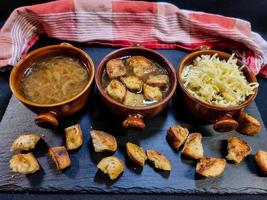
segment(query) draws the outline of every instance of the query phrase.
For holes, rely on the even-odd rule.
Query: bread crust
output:
[[[126,88],[120,81],[113,79],[113,81],[112,79],[108,85],[105,90],[106,90],[107,94],[114,99],[120,102],[121,103],[123,102],[126,92]]]
[[[201,158],[198,162],[196,166],[196,172],[201,175],[205,177],[215,177],[220,175],[224,172],[226,165],[226,160],[221,158]]]
[[[141,92],[143,87],[143,81],[139,78],[135,76],[129,75],[131,76],[121,77],[120,79],[125,86],[130,90],[132,91]]]
[[[104,173],[108,175],[111,180],[117,179],[122,172],[123,172],[125,167],[123,162],[118,158],[114,156],[110,156],[105,158],[104,158],[98,163],[97,168],[101,170]]]
[[[147,81],[145,82],[149,85],[154,87],[165,88],[169,83],[169,78],[168,76],[164,74],[165,75],[150,75]]]
[[[251,150],[250,146],[245,141],[240,138],[236,137],[231,137],[227,139],[228,143],[227,149],[228,153],[226,159],[229,160],[233,161],[235,164],[239,164],[244,158],[250,154]]]
[[[33,133],[31,133],[27,132],[23,134],[16,137],[11,146],[10,151],[28,151],[35,148],[36,145],[41,138],[41,136],[37,134]]]
[[[204,156],[204,152],[202,142],[201,144],[202,136],[200,133],[191,133],[187,138],[183,148],[182,151],[182,155],[189,158],[197,160],[203,157]]]
[[[25,154],[21,154],[13,155],[11,159],[10,160],[10,168],[13,172],[17,172],[23,174],[30,174],[34,173],[40,169],[39,163],[38,162],[34,155],[32,153],[29,153]]]
[[[156,169],[159,169],[167,171],[171,171],[172,167],[172,166],[170,162],[166,157],[166,156],[159,152],[155,150],[151,149],[150,149],[148,150],[147,151],[147,157],[149,161],[151,161]]]
[[[68,153],[65,147],[66,146],[56,146],[54,147],[50,147],[48,151],[48,152],[55,164],[57,168],[57,169],[61,170],[66,168],[67,167],[71,165],[71,161]]]
[[[185,141],[189,134],[189,133],[188,129],[183,127],[179,125],[175,125],[170,127],[169,128],[167,132],[167,139],[170,145],[176,150],[178,150],[182,144],[184,144]]]
[[[145,83],[143,87],[144,95],[144,96],[146,100],[155,101],[160,101],[162,98],[162,94],[161,90],[157,87],[153,87],[146,84]]]
[[[133,56],[127,59],[127,64],[133,71],[136,76],[141,77],[142,77],[154,71],[155,69],[155,67],[153,63],[148,59],[142,56]]]
[[[260,132],[261,128],[261,125],[259,121],[255,118],[246,113],[242,112],[244,113],[241,113],[238,119],[238,123],[239,125],[237,129],[237,131],[243,134],[252,136],[256,135]]]
[[[126,145],[127,154],[132,161],[138,165],[143,167],[145,163],[146,159],[147,161],[147,157],[146,153],[143,148],[135,144],[128,142]]]
[[[121,76],[123,76],[127,73],[126,68],[122,60],[118,58],[114,59],[112,59],[107,62],[106,67],[106,71],[109,78],[117,78]]]
[[[65,132],[66,146],[67,150],[71,150],[78,149],[83,143],[83,134],[81,128],[79,124],[75,124],[75,125],[65,128]]]
[[[110,134],[103,131],[96,130],[92,130],[90,131],[91,135],[93,144],[95,151],[95,152],[99,152],[110,151],[115,152],[117,149],[117,142],[115,137]]]
[[[255,160],[257,165],[262,172],[266,175],[267,175],[267,152],[262,150],[258,150],[256,154],[255,155]]]

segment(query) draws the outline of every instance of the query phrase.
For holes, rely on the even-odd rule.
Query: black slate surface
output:
[[[206,156],[212,156],[221,157],[225,156],[226,138],[235,135],[245,139],[251,146],[253,155],[259,149],[264,149],[267,142],[265,127],[258,136],[252,137],[242,135],[235,132],[225,133],[213,132],[211,125],[200,124],[195,120],[186,117],[185,113],[177,103],[172,103],[161,114],[147,122],[147,127],[144,131],[127,130],[120,127],[118,118],[107,111],[102,105],[97,94],[88,104],[88,106],[81,112],[67,120],[62,122],[62,127],[55,130],[49,130],[37,127],[32,120],[35,114],[28,110],[13,96],[0,125],[0,191],[63,192],[86,192],[90,193],[97,192],[132,193],[244,193],[267,193],[267,178],[263,177],[258,171],[255,165],[252,154],[238,166],[232,164],[228,164],[224,174],[220,177],[209,179],[202,178],[195,174],[194,164],[191,160],[181,159],[180,153],[173,150],[166,141],[166,131],[169,126],[177,123],[189,128],[191,132],[196,131],[203,133],[203,142]],[[9,150],[10,145],[14,137],[24,131],[31,131],[39,133],[45,136],[46,143],[40,143],[34,151],[35,154],[42,167],[41,171],[35,174],[26,176],[12,173],[9,170],[9,160],[12,154]],[[118,180],[112,181],[108,180],[105,176],[98,172],[96,165],[99,160],[108,154],[95,153],[92,148],[90,137],[88,133],[91,128],[104,130],[114,134],[118,140],[119,146],[118,150],[114,155],[120,157],[126,164],[125,172],[120,176]],[[64,141],[63,127],[73,124],[79,122],[84,133],[84,144],[78,151],[70,153],[72,163],[71,167],[62,172],[56,170],[47,154],[47,146],[62,145]],[[143,169],[132,164],[125,155],[124,145],[128,141],[134,142],[142,146],[146,149],[153,148],[165,154],[170,160],[173,166],[171,173],[156,171],[147,163]],[[254,116],[260,119],[259,113],[255,104],[252,104],[247,111]],[[174,102],[179,101],[175,98]]]

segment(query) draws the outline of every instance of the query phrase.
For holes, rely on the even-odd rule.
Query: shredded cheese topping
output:
[[[260,85],[256,82],[248,83],[245,77],[241,71],[245,66],[238,66],[236,57],[235,59],[233,53],[227,61],[217,57],[217,53],[212,56],[208,55],[202,55],[193,60],[192,64],[185,66],[182,72],[182,80],[185,86],[189,93],[198,99],[204,102],[209,104],[223,107],[240,105],[246,100],[248,96],[254,94],[254,89]]]

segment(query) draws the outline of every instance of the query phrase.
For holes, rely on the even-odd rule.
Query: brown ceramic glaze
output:
[[[125,119],[122,124],[126,127],[145,128],[145,124],[143,120],[144,119],[153,117],[163,110],[167,106],[175,91],[177,83],[175,70],[169,61],[162,56],[157,52],[150,49],[145,48],[141,47],[129,47],[127,48],[123,48],[115,51],[109,54],[102,60],[97,69],[95,77],[97,87],[99,91],[101,99],[110,111],[120,116],[125,117]],[[163,67],[165,67],[168,72],[170,80],[170,88],[168,93],[165,98],[161,101],[157,103],[152,105],[139,107],[127,106],[123,104],[116,101],[106,94],[105,90],[102,86],[101,82],[103,73],[107,62],[112,59],[121,57],[126,56],[133,56],[138,55],[143,56],[156,62]]]
[[[258,90],[259,89],[255,89],[255,94],[251,95],[247,100],[240,105],[237,106],[221,107],[208,104],[201,101],[191,95],[184,86],[181,78],[181,74],[184,67],[189,64],[197,57],[201,55],[214,55],[216,52],[219,57],[227,60],[231,55],[220,51],[212,50],[203,50],[197,51],[192,53],[188,55],[180,62],[177,75],[178,83],[178,87],[182,96],[183,96],[184,102],[188,110],[196,117],[202,120],[210,122],[214,122],[214,129],[221,132],[231,131],[237,128],[238,124],[236,120],[241,111],[251,103],[255,98],[257,94]],[[249,83],[250,82],[257,82],[256,78],[253,74],[248,67],[243,67],[242,71]],[[238,65],[242,66],[243,64],[238,59]]]
[[[23,104],[31,110],[39,114],[35,120],[36,123],[41,126],[52,126],[54,127],[58,125],[58,121],[57,117],[62,117],[67,116],[73,114],[82,109],[88,100],[91,95],[93,91],[94,83],[93,85],[94,77],[94,65],[91,59],[88,54],[81,50],[67,43],[63,43],[58,45],[53,45],[40,48],[31,52],[20,60],[14,67],[11,73],[10,78],[10,86],[13,93]],[[32,102],[24,97],[20,89],[20,84],[26,70],[34,63],[41,59],[52,56],[57,56],[59,55],[63,55],[72,57],[77,58],[83,62],[86,66],[89,75],[89,79],[88,83],[84,89],[78,94],[70,99],[58,103],[52,104],[44,104],[36,103]]]

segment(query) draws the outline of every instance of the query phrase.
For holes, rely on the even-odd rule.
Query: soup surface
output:
[[[84,64],[77,59],[71,57],[63,56],[54,56],[39,61],[35,63],[26,70],[21,85],[21,90],[25,98],[29,99],[31,101],[36,103],[49,104],[58,103],[71,98],[75,96],[83,90],[88,83],[89,79],[89,75],[87,70]]]
[[[102,78],[102,85],[105,89],[107,94],[115,100],[125,105],[130,106],[147,106],[158,102],[165,98],[169,91],[169,86],[170,84],[168,71],[164,67],[153,61],[142,56],[123,56],[125,57],[116,58],[111,60],[107,62],[106,67],[103,73]]]

